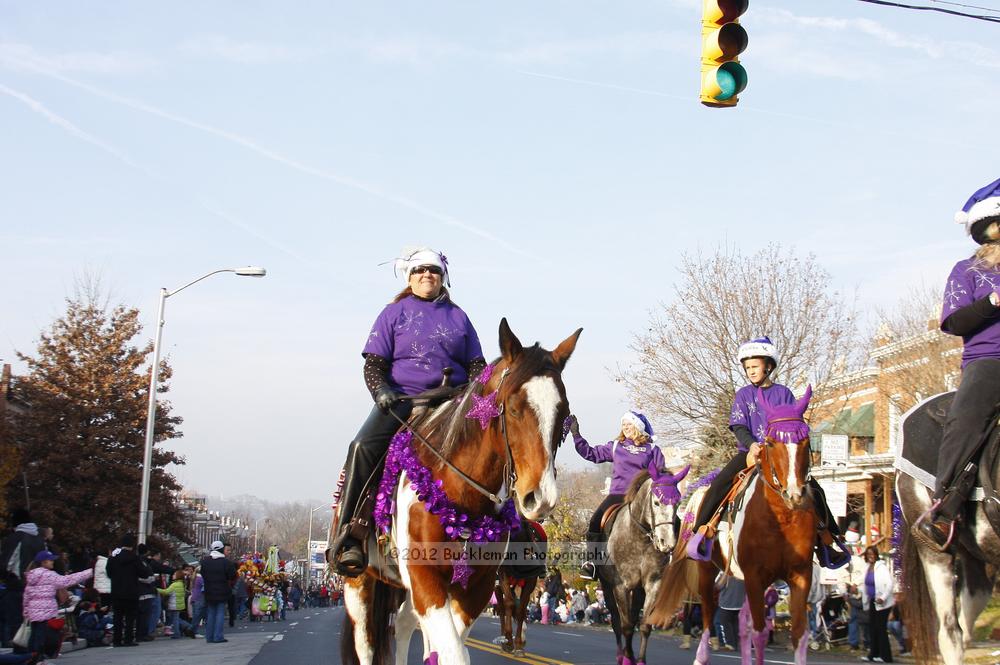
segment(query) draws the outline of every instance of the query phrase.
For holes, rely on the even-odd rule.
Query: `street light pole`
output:
[[[149,527],[149,514],[148,510],[153,448],[155,436],[156,395],[160,368],[160,351],[164,321],[165,302],[167,298],[213,275],[225,272],[230,272],[242,276],[262,277],[267,274],[264,268],[248,266],[249,267],[223,269],[212,271],[172,291],[162,288],[160,291],[153,354],[153,364],[151,371],[148,399],[140,506],[138,542],[145,544]]]

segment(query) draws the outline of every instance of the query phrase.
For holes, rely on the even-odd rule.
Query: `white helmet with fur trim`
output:
[[[1000,178],[975,192],[964,205],[962,210],[955,214],[955,222],[964,225],[968,234],[979,244],[984,244],[991,240],[985,234],[987,228],[991,222],[1000,222]]]
[[[450,287],[450,279],[448,269],[448,261],[444,254],[425,246],[416,247],[407,245],[401,252],[400,257],[396,259],[394,267],[396,274],[402,276],[404,283],[407,283],[413,269],[425,265],[436,266],[442,270],[442,282]]]
[[[763,336],[746,342],[739,347],[737,358],[740,365],[746,360],[752,358],[763,358],[771,360],[775,368],[778,366],[778,354],[775,346],[767,336]]]

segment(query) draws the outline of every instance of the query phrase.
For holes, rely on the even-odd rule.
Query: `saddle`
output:
[[[936,485],[937,468],[940,445],[946,420],[955,395],[953,391],[931,397],[916,405],[902,417],[901,431],[902,441],[894,464],[895,468],[933,490]],[[971,461],[979,464],[980,470],[978,482],[969,497],[971,501],[980,502],[992,493],[992,470],[1000,445],[1000,431],[994,419],[994,426],[989,432]]]
[[[745,495],[751,481],[756,475],[756,466],[750,466],[737,473],[728,492],[705,526],[705,539],[714,538],[718,529],[719,522],[725,517],[731,522],[741,506]]]
[[[615,517],[618,512],[625,504],[623,503],[619,503],[613,504],[606,509],[602,516],[600,523],[601,531],[606,531],[613,523]]]

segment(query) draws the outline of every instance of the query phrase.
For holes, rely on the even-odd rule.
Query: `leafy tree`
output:
[[[89,546],[105,548],[125,532],[135,532],[140,495],[150,366],[146,363],[153,343],[136,346],[134,339],[141,333],[138,310],[120,305],[112,307],[101,299],[99,285],[84,283],[66,303],[66,312],[40,335],[36,355],[18,354],[29,370],[17,383],[18,397],[31,406],[22,415],[12,418],[11,428],[21,450],[22,470],[27,474],[32,512],[39,524],[53,527],[55,543],[77,551]],[[165,467],[169,464],[183,464],[183,459],[161,446],[154,446],[151,480],[150,505],[158,532],[183,536],[182,522],[173,497],[181,487]],[[182,419],[172,415],[169,402],[159,400],[155,429],[157,445],[182,435],[177,429]],[[23,504],[23,489],[18,482],[6,487],[9,505]],[[163,361],[158,393],[167,393],[171,370]]]

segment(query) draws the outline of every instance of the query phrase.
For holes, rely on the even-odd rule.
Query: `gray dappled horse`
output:
[[[652,626],[644,622],[640,628],[640,646],[637,660],[633,652],[632,640],[636,627],[640,621],[640,611],[647,617],[657,594],[661,576],[668,562],[677,538],[676,508],[681,498],[677,486],[690,470],[690,465],[676,474],[642,471],[631,484],[622,507],[615,515],[609,527],[605,526],[610,564],[597,566],[598,574],[610,612],[618,650],[617,665],[645,665],[647,645]]]
[[[1000,486],[1000,470],[997,465],[996,442],[999,431],[994,427],[980,465],[979,478],[989,490],[985,501],[968,504],[949,551],[941,553],[922,546],[906,532],[903,548],[903,607],[907,625],[917,663],[940,661],[945,665],[961,665],[964,661],[964,652],[972,638],[975,621],[990,599],[994,585],[993,573],[1000,564],[1000,538],[986,511],[987,502],[1000,500],[992,489]],[[940,444],[944,419],[950,405],[950,396],[935,396],[915,406],[903,417],[903,434],[907,447],[913,444],[931,446],[935,451]],[[896,478],[896,491],[907,528],[927,513],[932,503],[932,489],[901,471]]]

